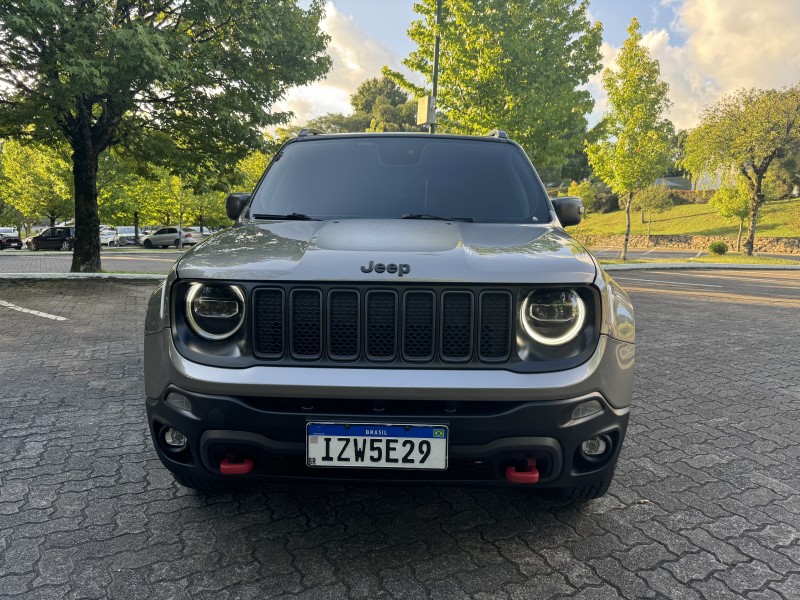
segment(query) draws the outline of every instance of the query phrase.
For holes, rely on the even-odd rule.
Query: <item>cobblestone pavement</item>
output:
[[[156,273],[167,273],[175,262],[183,253],[178,250],[137,250],[128,251],[122,250],[105,250],[101,252],[101,261],[103,270],[113,272]],[[72,260],[72,252],[48,251],[33,252],[25,250],[7,250],[0,251],[0,273],[66,273],[70,271]]]
[[[639,326],[635,408],[614,483],[606,497],[577,506],[536,499],[527,491],[453,488],[277,484],[208,498],[177,486],[152,451],[145,423],[141,359],[143,306],[153,284],[109,282],[0,282],[0,301],[68,319],[61,321],[0,306],[0,598],[479,598],[743,598],[763,600],[800,598],[800,280],[798,272],[673,273],[636,271],[623,284],[632,290]]]

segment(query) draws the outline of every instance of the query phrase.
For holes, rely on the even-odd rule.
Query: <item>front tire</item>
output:
[[[31,251],[38,251],[38,246],[35,242],[31,242],[31,243],[30,247]]]
[[[148,249],[152,249],[153,247],[153,246],[152,242],[148,239],[149,240],[144,240],[143,244],[144,248]]]
[[[180,240],[178,239],[176,239],[174,243],[175,248],[180,248]]]

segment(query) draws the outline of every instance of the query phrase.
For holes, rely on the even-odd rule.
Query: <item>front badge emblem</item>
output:
[[[411,269],[409,264],[403,263],[398,264],[394,263],[390,263],[386,264],[382,263],[374,263],[374,261],[370,261],[368,265],[359,267],[363,273],[369,273],[373,272],[378,273],[385,273],[396,274],[400,277],[409,274]]]

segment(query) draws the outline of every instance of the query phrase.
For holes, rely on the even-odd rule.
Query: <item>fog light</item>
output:
[[[593,400],[581,403],[573,410],[572,419],[575,420],[590,416],[599,412],[602,412],[602,404],[597,400]]]
[[[166,398],[166,403],[176,408],[190,412],[192,411],[192,406],[188,398],[182,394],[174,392],[170,392]]]
[[[601,456],[608,450],[609,444],[605,436],[597,436],[583,442],[581,448],[584,455],[594,458]]]
[[[187,445],[188,441],[185,435],[181,432],[172,428],[167,428],[164,432],[164,440],[168,446],[169,446],[173,449],[181,449]]]

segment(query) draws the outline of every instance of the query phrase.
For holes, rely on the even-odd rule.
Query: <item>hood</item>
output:
[[[218,279],[249,281],[274,280],[299,281],[344,281],[356,283],[382,282],[549,283],[591,283],[597,274],[594,260],[584,247],[558,228],[550,225],[468,223],[452,221],[371,219],[351,219],[334,221],[290,221],[245,223],[219,233],[198,244],[182,257],[177,266],[179,278]]]

